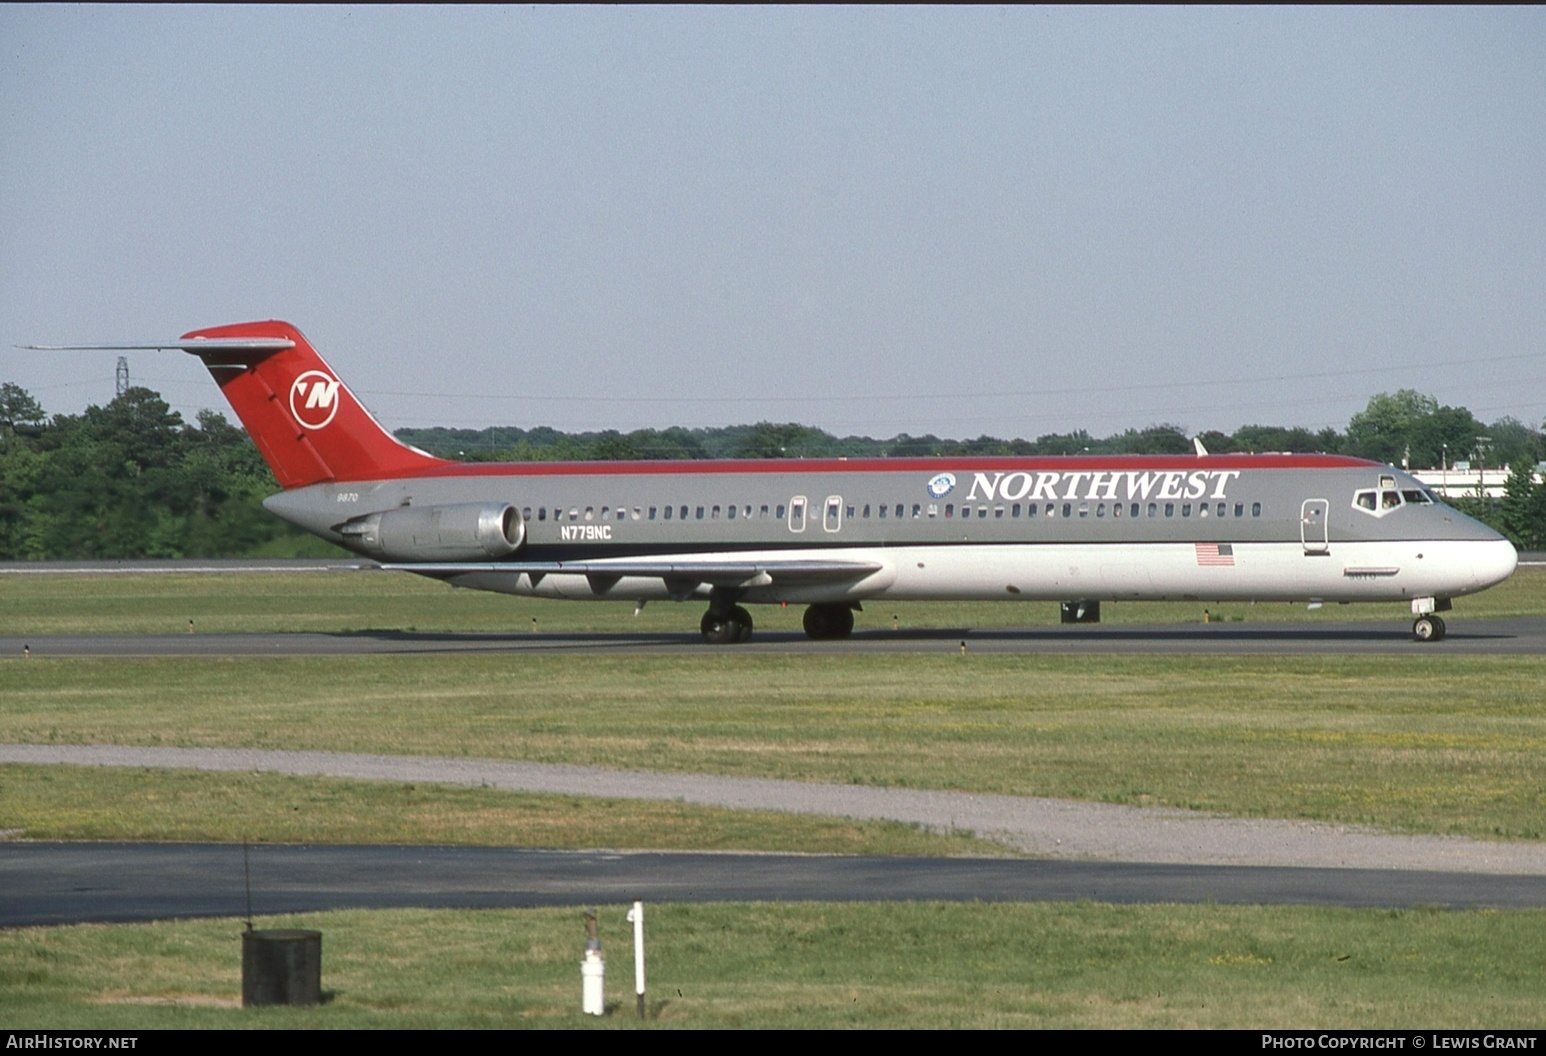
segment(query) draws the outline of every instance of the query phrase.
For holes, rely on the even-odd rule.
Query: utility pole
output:
[[[116,374],[116,397],[122,397],[130,386],[128,358],[120,355],[117,359]]]

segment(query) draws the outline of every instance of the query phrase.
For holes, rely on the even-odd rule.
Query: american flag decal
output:
[[[1234,558],[1232,544],[1222,543],[1196,543],[1195,548],[1197,564],[1202,567],[1234,567]]]

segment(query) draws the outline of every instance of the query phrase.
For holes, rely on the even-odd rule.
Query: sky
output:
[[[1546,9],[1416,9],[269,7],[40,6],[0,4],[0,379],[26,387],[50,413],[75,413],[114,396],[113,354],[27,352],[16,345],[154,340],[217,324],[278,317],[296,324],[387,427],[512,425],[587,430],[794,421],[845,434],[1027,437],[1084,429],[1096,436],[1168,422],[1194,433],[1255,423],[1343,428],[1374,394],[1411,387],[1490,422],[1508,415],[1540,428],[1546,407]],[[130,354],[131,381],[156,389],[186,418],[224,401],[196,360],[178,352]]]

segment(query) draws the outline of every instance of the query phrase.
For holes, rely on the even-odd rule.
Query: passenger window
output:
[[[1062,507],[1062,515],[1065,519],[1071,517],[1072,513],[1072,507],[1070,503],[1064,503]]]
[[[1152,518],[1157,516],[1157,504],[1152,502],[1148,504],[1147,511],[1147,516]]]
[[[547,517],[547,509],[545,508],[538,508],[537,513],[537,519],[540,521],[546,521]]]
[[[947,519],[953,517],[953,504],[947,504],[944,508],[944,515]]]
[[[1192,510],[1192,503],[1186,503],[1182,505],[1182,517],[1190,517]]]
[[[579,520],[579,511],[577,507],[569,509],[569,519],[571,522]]]
[[[651,506],[648,510],[648,519],[654,522],[657,518],[657,506]]]
[[[732,505],[727,508],[728,519],[736,519],[737,513],[737,506]]]
[[[1129,517],[1136,518],[1140,516],[1140,504],[1135,502],[1131,504],[1129,511]]]
[[[1204,503],[1199,505],[1199,517],[1204,518],[1209,517],[1209,509],[1208,504]]]
[[[1236,503],[1234,506],[1234,517],[1241,518],[1244,513],[1244,503]]]
[[[863,518],[867,519],[871,517],[871,505],[867,503],[863,507],[862,514]]]
[[[1106,506],[1104,502],[1097,504],[1096,511],[1097,518],[1104,518],[1106,513]]]
[[[1118,518],[1123,517],[1123,505],[1120,503],[1113,503],[1112,510],[1113,517]]]
[[[1260,517],[1262,512],[1262,505],[1259,501],[1252,504],[1252,517]]]
[[[695,514],[697,520],[701,520],[704,519],[705,513],[705,507],[701,505],[696,507]]]
[[[1169,518],[1174,516],[1175,507],[1175,503],[1166,503],[1164,509],[1164,516]]]
[[[681,505],[679,509],[679,519],[684,520],[688,519],[689,511],[689,507],[686,505]],[[701,515],[701,509],[700,511],[700,517]]]
[[[888,515],[888,506],[882,503],[878,508],[878,514],[880,519],[886,519]]]
[[[995,518],[1002,518],[1004,515],[1004,509],[1001,505],[995,508],[994,513]]]
[[[670,506],[666,506],[664,509],[664,519],[669,520],[673,519],[673,513],[674,507]]]

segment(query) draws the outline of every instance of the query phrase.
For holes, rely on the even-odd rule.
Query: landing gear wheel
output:
[[[1435,642],[1443,639],[1446,632],[1446,626],[1444,621],[1441,617],[1434,615],[1425,615],[1417,618],[1413,625],[1413,633],[1414,639],[1420,642]]]
[[[705,613],[700,623],[700,631],[706,643],[716,645],[738,644],[748,642],[752,634],[753,625],[751,615],[743,608],[737,605],[728,614],[720,615],[712,611]]]
[[[846,639],[851,633],[854,625],[853,611],[846,605],[828,603],[812,605],[808,607],[803,617],[802,626],[808,637],[814,640]]]
[[[709,612],[703,616],[700,625],[700,631],[706,643],[714,645],[732,644],[736,641],[737,629],[728,617]]]

